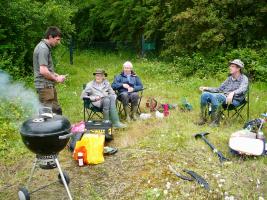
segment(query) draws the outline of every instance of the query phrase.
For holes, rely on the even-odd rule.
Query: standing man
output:
[[[47,29],[45,34],[45,38],[40,41],[37,45],[34,50],[33,57],[34,79],[35,88],[36,88],[40,101],[44,106],[51,107],[53,112],[57,114],[62,115],[62,110],[58,102],[56,89],[55,88],[55,83],[63,83],[65,79],[65,75],[59,75],[55,73],[52,58],[51,52],[51,48],[56,46],[60,43],[61,37],[61,33],[60,29],[54,26],[52,26]]]
[[[210,103],[212,108],[211,113],[212,123],[209,125],[214,126],[218,126],[220,122],[220,114],[219,110],[221,105],[226,104],[230,105],[231,104],[236,107],[240,106],[244,100],[248,89],[248,80],[247,76],[242,73],[244,66],[243,62],[239,59],[235,59],[229,63],[229,68],[230,76],[222,83],[220,87],[215,88],[211,87],[200,87],[199,89],[203,92],[201,96],[201,111],[199,125],[204,125],[207,121],[205,113],[206,106]]]

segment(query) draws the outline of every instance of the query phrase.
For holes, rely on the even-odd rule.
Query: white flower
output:
[[[264,198],[260,196],[259,195],[259,199],[257,200],[264,200]]]
[[[168,190],[164,190],[163,192],[165,196],[166,195],[168,194]]]
[[[185,196],[188,197],[191,195],[188,193],[186,193]]]
[[[167,190],[169,190],[171,186],[171,183],[169,182],[167,182],[166,187]]]
[[[225,183],[225,179],[220,179],[219,182],[224,183]]]
[[[234,200],[235,199],[234,196],[230,195],[232,196],[229,196],[229,200]]]

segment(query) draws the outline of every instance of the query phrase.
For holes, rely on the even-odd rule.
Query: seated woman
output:
[[[92,82],[87,83],[86,87],[82,92],[81,97],[82,99],[87,98],[89,98],[94,106],[98,107],[103,109],[103,116],[104,120],[111,120],[113,127],[118,128],[124,128],[127,126],[120,122],[117,110],[116,109],[116,95],[114,91],[111,87],[109,82],[106,79],[107,74],[104,70],[98,69],[97,69],[95,73],[92,74],[95,76],[95,80],[91,81]]]
[[[113,83],[112,84],[112,88],[117,91],[118,91],[118,99],[122,102],[125,113],[126,119],[128,121],[130,121],[130,110],[128,106],[129,103],[131,103],[131,116],[133,120],[137,120],[137,113],[139,98],[138,91],[142,90],[143,86],[141,81],[139,77],[135,74],[133,70],[133,66],[131,62],[128,61],[123,64],[123,69],[122,73],[116,76]]]

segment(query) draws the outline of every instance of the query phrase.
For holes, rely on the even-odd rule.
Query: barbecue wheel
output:
[[[30,200],[30,194],[26,188],[20,188],[18,194],[19,200]]]
[[[63,171],[63,174],[67,184],[68,186],[70,182],[70,179],[67,173]],[[63,184],[63,182],[61,178],[60,174],[58,174],[58,178],[60,183]]]

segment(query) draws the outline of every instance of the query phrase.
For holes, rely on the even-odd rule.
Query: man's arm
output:
[[[220,86],[220,87],[215,88],[213,87],[209,87],[205,88],[204,92],[205,91],[212,92],[212,93],[216,93],[223,92],[223,91],[229,80],[229,76]]]
[[[233,91],[235,95],[244,94],[246,93],[248,89],[248,83],[249,85],[248,80],[249,79],[245,76],[243,76],[243,78],[239,88]]]
[[[57,76],[49,71],[47,67],[48,66],[42,65],[40,67],[40,74],[44,76],[46,79],[51,80],[57,82]]]
[[[58,75],[53,73],[48,70],[47,66],[43,65],[41,65],[40,68],[40,74],[44,76],[46,79],[61,83],[64,82],[65,77],[63,76]]]

